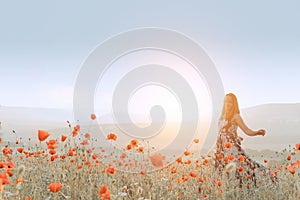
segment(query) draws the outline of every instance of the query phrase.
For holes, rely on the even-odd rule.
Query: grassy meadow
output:
[[[68,129],[62,133],[54,133],[43,130],[39,130],[36,134],[37,142],[33,142],[33,138],[25,139],[20,137],[15,132],[15,141],[1,141],[0,166],[0,199],[42,200],[59,199],[101,199],[105,200],[112,199],[126,200],[131,199],[137,200],[152,199],[263,199],[300,199],[300,161],[299,157],[300,143],[296,141],[284,150],[273,155],[255,155],[266,167],[266,173],[257,179],[256,186],[246,172],[239,168],[243,161],[236,158],[229,160],[225,170],[220,174],[215,172],[213,160],[213,154],[201,155],[197,145],[199,141],[195,139],[191,150],[187,150],[178,157],[169,157],[156,153],[144,142],[132,139],[125,145],[121,147],[117,143],[119,138],[117,133],[108,130],[105,134],[105,139],[111,147],[103,147],[96,145],[98,140],[92,131],[88,132],[81,129],[80,125],[69,125]],[[241,185],[235,177],[236,173],[249,178]],[[270,182],[272,176],[278,179],[277,183]],[[94,120],[95,116],[90,117]]]

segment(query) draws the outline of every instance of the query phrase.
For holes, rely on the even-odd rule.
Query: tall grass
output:
[[[157,163],[151,159],[152,154],[146,145],[143,149],[138,143],[130,148],[118,149],[115,145],[108,149],[91,145],[97,139],[81,133],[79,127],[75,128],[72,127],[65,141],[61,141],[61,136],[50,135],[46,140],[33,145],[27,145],[21,140],[8,142],[1,142],[0,165],[0,199],[34,199],[38,200],[45,199],[137,199],[259,199],[300,199],[300,175],[299,144],[293,144],[288,157],[282,152],[279,161],[266,163],[269,172],[264,176],[257,177],[256,187],[250,178],[241,185],[235,174],[240,173],[246,177],[247,172],[238,172],[234,164],[220,174],[215,172],[213,155],[205,155],[199,156],[198,152],[182,154],[181,158],[169,163],[162,157],[158,157]],[[52,183],[58,183],[62,185],[61,189],[48,187]],[[270,176],[275,176],[279,179],[277,183],[272,183]],[[113,143],[116,138],[108,137]],[[53,144],[49,145],[51,138]],[[161,167],[159,162],[164,163]],[[231,163],[240,162],[236,160]]]

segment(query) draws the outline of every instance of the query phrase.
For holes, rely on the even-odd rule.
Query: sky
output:
[[[57,0],[44,2],[36,0],[18,1],[14,0],[6,1],[0,0],[0,105],[11,106],[57,108],[72,109],[74,85],[78,74],[84,61],[93,49],[108,38],[125,31],[145,27],[154,27],[170,29],[184,34],[191,38],[204,48],[206,52],[213,61],[223,83],[225,92],[232,92],[236,94],[241,108],[270,103],[300,103],[299,87],[300,83],[300,30],[299,21],[300,17],[298,1],[277,1],[271,0],[261,1],[257,0],[247,1],[201,1],[197,0],[184,2],[173,0],[160,1],[156,0],[146,1],[90,1],[86,2],[70,0],[61,1]]]

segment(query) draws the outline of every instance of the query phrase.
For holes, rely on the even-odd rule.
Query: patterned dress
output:
[[[275,182],[276,177],[270,178],[270,174],[268,173],[266,168],[261,164],[251,159],[244,151],[241,146],[241,142],[243,139],[237,135],[237,130],[238,126],[234,123],[228,122],[222,119],[219,122],[219,134],[217,139],[216,150],[214,155],[215,167],[219,175],[223,174],[227,172],[227,176],[229,170],[228,166],[233,165],[235,169],[235,178],[239,180],[240,187],[242,187],[243,183],[249,183],[249,180],[252,180],[255,186],[257,186],[257,180],[258,176],[261,177],[268,178],[270,182]],[[228,164],[233,163],[235,164]]]

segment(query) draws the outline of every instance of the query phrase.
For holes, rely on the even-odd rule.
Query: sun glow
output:
[[[144,49],[141,51],[135,51],[125,55],[116,60],[110,65],[105,74],[103,74],[97,88],[95,99],[95,109],[98,115],[100,116],[108,112],[107,119],[110,123],[117,123],[113,120],[112,113],[112,102],[113,94],[119,80],[132,70],[140,66],[153,64],[167,67],[177,72],[188,84],[192,90],[196,99],[198,106],[198,128],[196,133],[187,133],[189,134],[193,134],[201,140],[205,139],[208,130],[212,115],[212,104],[209,91],[203,78],[199,72],[186,60],[170,52],[154,49]],[[161,147],[167,145],[168,141],[172,141],[176,134],[180,126],[182,119],[181,101],[171,88],[157,83],[149,83],[149,84],[139,87],[131,93],[127,108],[131,121],[140,127],[145,127],[152,123],[153,121],[150,116],[150,111],[153,106],[158,105],[162,107],[166,115],[166,123],[164,128],[157,137],[152,138],[152,142]],[[120,123],[132,123],[127,121],[121,121]]]

